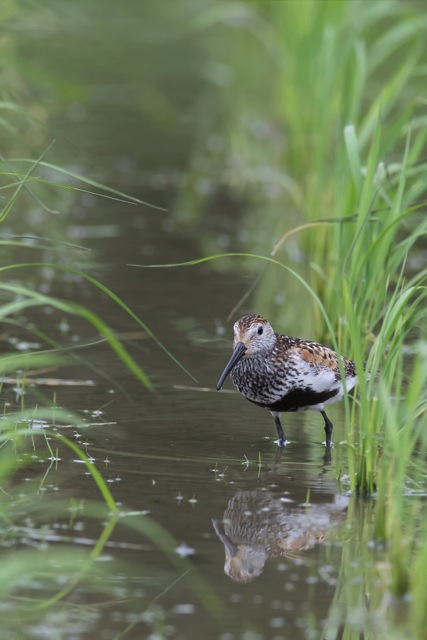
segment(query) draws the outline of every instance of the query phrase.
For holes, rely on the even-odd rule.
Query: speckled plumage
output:
[[[225,554],[224,572],[233,580],[245,583],[251,582],[261,574],[268,558],[284,556],[310,549],[328,536],[330,532],[345,516],[349,497],[338,495],[331,496],[330,501],[315,503],[310,505],[294,503],[294,501],[279,494],[264,489],[237,492],[229,501],[223,517],[223,532],[217,519],[212,521],[214,529],[224,546]]]
[[[228,374],[239,391],[245,398],[258,405],[269,409],[274,417],[281,446],[286,442],[279,416],[281,412],[301,411],[307,409],[317,410],[321,412],[325,422],[326,444],[331,444],[332,425],[324,410],[325,406],[342,398],[344,392],[339,363],[340,358],[344,374],[347,392],[358,382],[354,362],[339,356],[331,349],[320,344],[275,333],[266,319],[258,315],[248,315],[241,318],[234,326],[233,354],[218,383],[217,388],[219,390]]]

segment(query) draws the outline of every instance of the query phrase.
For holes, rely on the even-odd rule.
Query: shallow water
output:
[[[230,202],[225,194],[210,199],[210,184],[197,184],[183,195],[194,136],[193,103],[201,97],[211,69],[200,35],[188,32],[182,12],[178,28],[166,3],[148,3],[148,28],[142,7],[117,11],[117,3],[109,3],[105,15],[90,3],[86,12],[76,13],[65,3],[47,4],[44,21],[34,9],[13,33],[17,51],[38,68],[41,94],[50,96],[42,107],[47,129],[58,133],[57,152],[65,165],[145,200],[167,207],[167,212],[84,196],[61,204],[61,214],[53,217],[34,203],[11,218],[9,230],[56,239],[48,249],[9,249],[8,263],[32,260],[77,266],[100,280],[131,307],[196,380],[188,376],[111,300],[88,284],[48,269],[27,269],[24,280],[40,291],[84,303],[110,324],[153,383],[153,393],[143,387],[92,328],[77,317],[66,318],[48,308],[34,308],[30,320],[47,335],[68,343],[94,343],[76,352],[85,360],[72,367],[37,373],[37,377],[76,381],[76,386],[36,384],[36,400],[29,393],[23,397],[27,407],[52,401],[81,417],[80,426],[58,427],[58,431],[79,444],[95,463],[124,516],[114,527],[95,565],[106,570],[89,581],[81,579],[63,600],[64,608],[45,615],[38,626],[24,616],[14,622],[16,637],[97,640],[158,638],[219,640],[308,639],[343,637],[343,620],[358,632],[366,628],[359,600],[345,602],[341,616],[333,612],[346,584],[360,584],[374,557],[351,556],[355,538],[368,550],[368,542],[360,533],[373,505],[353,502],[346,493],[346,428],[343,405],[334,405],[328,412],[334,424],[332,460],[325,460],[323,419],[313,412],[283,415],[283,425],[290,444],[279,453],[272,416],[235,393],[229,379],[220,394],[214,388],[231,352],[232,323],[245,312],[266,312],[252,307],[249,297],[229,321],[227,317],[257,276],[226,261],[172,269],[148,269],[129,266],[180,262],[228,250],[251,250],[256,240],[242,225],[241,203]],[[108,516],[94,516],[101,493],[85,465],[67,448],[59,444],[59,461],[52,461],[44,443],[39,441],[13,476],[21,494],[34,499],[34,512],[22,512],[16,500],[17,526],[11,543],[7,524],[4,530],[4,558],[12,545],[44,551],[94,549]],[[29,599],[53,596],[66,581],[59,568],[51,585],[28,578],[18,592]],[[284,307],[290,323],[275,330],[298,334],[296,317],[306,324],[304,299],[296,297]],[[8,325],[3,336],[7,350],[18,347],[15,339],[28,340],[28,334]],[[145,516],[149,532],[151,519],[174,539],[164,538],[160,529],[150,536],[131,526],[132,520],[142,525]],[[281,305],[282,291],[294,286],[284,277],[267,306]],[[38,505],[46,514],[61,497],[66,505],[64,512],[47,515],[41,526]],[[4,386],[4,398],[12,405],[20,405],[12,384]],[[209,215],[199,218],[192,198],[201,200]],[[351,568],[348,579],[341,580],[343,569]],[[165,23],[170,40],[163,40]]]
[[[336,480],[343,460],[345,431],[341,406],[331,408],[336,446],[330,463],[325,461],[323,421],[319,413],[285,414],[283,423],[290,443],[281,454],[277,449],[274,423],[269,413],[243,400],[228,380],[222,393],[213,390],[231,349],[231,322],[224,324],[227,313],[248,282],[245,276],[216,273],[205,268],[143,270],[126,266],[126,262],[140,261],[138,254],[141,240],[131,223],[121,225],[118,238],[97,240],[98,261],[103,267],[102,281],[130,305],[199,382],[194,382],[109,301],[96,294],[86,294],[87,303],[122,332],[129,349],[155,385],[154,393],[143,388],[104,343],[83,351],[85,358],[103,374],[78,366],[52,375],[84,381],[90,379],[94,385],[56,387],[56,402],[80,415],[90,427],[58,429],[78,442],[100,470],[116,502],[125,510],[150,516],[174,537],[173,554],[190,559],[192,570],[181,579],[187,568],[177,569],[152,540],[123,526],[117,526],[104,550],[105,561],[122,560],[126,567],[108,579],[112,600],[107,608],[94,601],[89,615],[75,637],[111,639],[131,625],[125,637],[140,638],[159,632],[161,637],[186,638],[306,638],[321,628],[334,594],[342,547],[334,533],[345,519],[348,499]],[[84,465],[65,449],[60,450],[61,461],[50,469],[44,482],[44,498],[72,496],[81,500],[101,499],[100,493]],[[76,527],[54,528],[47,539],[52,546],[67,534],[76,545],[93,545],[100,532],[99,522],[79,516]],[[160,262],[169,251],[168,238],[152,224],[149,239]],[[170,237],[174,251],[184,256],[194,255],[193,242]],[[200,600],[198,583],[193,584],[192,571],[202,578],[214,595]],[[46,331],[58,322],[55,314],[39,319]],[[86,600],[84,584],[74,590],[72,601]],[[18,473],[16,479],[31,476],[31,468]],[[218,335],[217,327],[225,324],[225,334]],[[49,462],[40,454],[43,471]],[[70,318],[70,333],[77,329]],[[210,604],[210,597],[216,597],[217,604]]]
[[[72,368],[72,379],[93,379],[95,386],[57,388],[57,403],[68,407],[99,426],[81,430],[78,441],[99,468],[118,504],[131,512],[148,514],[174,537],[177,555],[186,556],[219,600],[221,610],[212,613],[198,597],[199,586],[192,581],[192,571],[173,584],[181,574],[153,542],[120,525],[115,530],[104,553],[130,564],[111,580],[120,596],[107,607],[93,605],[95,620],[89,619],[77,637],[113,639],[128,623],[135,623],[125,637],[140,638],[162,627],[160,638],[306,638],[319,631],[333,599],[342,546],[333,538],[345,518],[348,499],[336,479],[340,469],[345,428],[341,406],[330,409],[335,428],[331,463],[325,463],[323,421],[320,414],[309,412],[284,416],[284,426],[291,442],[281,454],[277,451],[274,423],[269,413],[248,403],[233,390],[229,380],[220,394],[213,389],[230,351],[231,323],[227,324],[224,339],[215,333],[245,284],[245,278],[214,273],[202,268],[146,271],[127,267],[120,256],[127,255],[132,261],[140,240],[123,224],[119,240],[98,242],[100,264],[115,252],[114,262],[103,270],[103,282],[121,295],[198,380],[196,384],[143,335],[129,348],[156,385],[152,394],[135,381],[104,344],[84,354],[111,379],[106,380],[85,369]],[[65,450],[57,469],[51,469],[46,479],[47,492],[59,487],[57,494],[88,500],[101,498],[84,466],[72,461]],[[113,304],[100,301],[98,312],[107,315],[112,326],[119,324],[124,335],[136,329]],[[96,523],[79,519],[80,532],[67,531],[78,545],[82,536],[94,541],[100,530]],[[151,601],[169,589],[144,616],[149,622],[138,619]],[[190,255],[194,247],[182,240],[179,245],[182,255]],[[155,255],[169,252],[163,234],[158,235],[162,250],[155,249]]]

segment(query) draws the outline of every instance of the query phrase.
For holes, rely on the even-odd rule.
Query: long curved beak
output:
[[[230,372],[237,363],[244,355],[247,349],[243,342],[238,342],[235,347],[232,355],[221,376],[218,382],[216,389],[220,391],[226,378]]]
[[[215,531],[217,535],[223,544],[225,548],[226,556],[232,558],[236,556],[238,552],[238,546],[233,543],[227,535],[220,530],[217,519],[212,519],[212,523]]]

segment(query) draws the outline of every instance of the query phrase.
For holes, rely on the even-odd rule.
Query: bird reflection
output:
[[[214,530],[224,546],[225,554],[224,572],[232,579],[239,582],[250,582],[260,575],[268,558],[289,555],[309,549],[325,539],[333,526],[344,518],[348,502],[347,497],[339,495],[328,496],[332,501],[327,503],[315,504],[308,506],[295,503],[287,497],[270,491],[255,490],[251,491],[241,491],[231,498],[224,514],[222,532],[218,520],[212,520]]]

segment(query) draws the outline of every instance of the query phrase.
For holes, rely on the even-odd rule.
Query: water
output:
[[[55,136],[54,160],[80,173],[170,210],[166,212],[86,196],[50,196],[59,214],[49,213],[31,198],[7,219],[8,231],[50,238],[48,249],[7,248],[6,262],[44,261],[76,267],[90,273],[123,299],[195,378],[196,382],[172,361],[122,309],[89,284],[50,269],[26,269],[24,282],[39,291],[84,303],[112,326],[154,385],[154,392],[145,390],[89,324],[46,307],[35,308],[25,320],[61,343],[92,344],[75,352],[83,358],[72,367],[34,373],[58,384],[36,384],[35,394],[17,395],[13,381],[3,392],[10,406],[54,403],[76,414],[81,424],[58,427],[58,431],[80,445],[99,470],[123,516],[111,529],[96,560],[67,593],[35,621],[29,612],[21,616],[17,601],[2,600],[15,637],[97,640],[157,638],[221,640],[304,639],[341,637],[344,622],[357,633],[373,622],[366,618],[362,577],[382,555],[370,549],[363,524],[369,522],[372,504],[356,504],[346,495],[346,427],[342,405],[331,407],[335,444],[330,461],[325,459],[323,419],[314,413],[284,415],[283,424],[291,443],[281,455],[277,450],[272,416],[233,393],[229,379],[220,394],[213,390],[231,352],[232,322],[245,312],[256,311],[248,298],[228,322],[229,313],[257,277],[239,264],[224,261],[174,269],[148,269],[129,266],[180,262],[230,250],[250,250],[258,241],[244,225],[244,202],[233,202],[223,193],[215,193],[215,176],[192,185],[191,164],[193,142],[200,133],[194,121],[195,103],[206,99],[205,88],[215,81],[220,89],[227,85],[227,70],[212,63],[211,41],[201,31],[189,28],[198,10],[191,1],[171,10],[168,3],[103,3],[102,10],[93,2],[78,11],[61,2],[45,3],[43,13],[35,7],[14,14],[7,40],[19,63],[12,70],[43,97],[37,112],[44,125],[40,132],[22,130],[22,140],[10,142],[10,154],[30,141],[41,152]],[[33,448],[29,442],[13,479],[22,497],[13,495],[14,527],[4,525],[2,561],[8,560],[10,547],[37,551],[16,590],[21,597],[44,600],[59,592],[82,563],[73,554],[95,549],[109,519],[108,509],[97,511],[102,498],[100,489],[76,453],[52,439],[53,453],[40,438]],[[305,322],[304,299],[288,297],[289,327],[276,327],[287,332]],[[28,332],[8,325],[4,337],[8,351],[29,340]],[[285,275],[268,307],[283,302],[282,290],[295,290]],[[213,131],[212,152],[223,144]],[[380,586],[372,597],[379,605],[383,596]],[[39,434],[43,423],[33,425]]]
[[[61,431],[79,443],[101,472],[117,504],[135,514],[146,513],[175,538],[171,553],[189,559],[193,569],[181,579],[188,567],[177,568],[154,541],[128,528],[125,523],[116,527],[102,554],[107,566],[114,558],[126,564],[107,579],[110,605],[106,607],[90,592],[84,582],[74,590],[72,601],[95,600],[76,630],[72,616],[66,620],[67,637],[112,639],[130,624],[126,638],[147,637],[157,629],[161,637],[186,638],[306,638],[310,628],[319,629],[333,599],[341,544],[328,540],[344,519],[347,499],[337,484],[335,459],[342,455],[336,450],[330,465],[324,463],[323,422],[319,415],[310,413],[286,416],[284,423],[292,443],[278,456],[274,423],[269,413],[251,405],[233,390],[229,380],[220,394],[213,389],[231,350],[231,323],[224,320],[249,280],[245,274],[220,274],[207,267],[146,270],[126,266],[141,261],[141,244],[146,243],[159,263],[198,254],[193,240],[163,232],[162,225],[144,212],[144,226],[136,215],[121,222],[117,237],[92,240],[102,272],[102,281],[130,305],[196,379],[197,383],[180,370],[113,302],[84,286],[86,304],[121,332],[125,343],[156,387],[153,394],[142,387],[104,343],[82,351],[86,359],[104,375],[79,366],[49,375],[83,382],[89,378],[95,385],[55,387],[57,403],[78,413],[92,427]],[[60,462],[49,470],[43,484],[43,499],[72,496],[78,500],[98,500],[102,497],[84,465],[64,447],[60,447]],[[101,531],[98,521],[79,514],[72,526],[53,522],[49,535],[40,536],[49,547],[59,543],[62,535],[77,548],[94,545]],[[58,330],[58,314],[40,314],[38,322],[45,332]],[[90,341],[94,333],[70,317],[68,331]],[[345,436],[340,408],[331,411],[336,423],[336,442]],[[201,601],[192,571],[202,578],[209,592]],[[102,225],[115,223],[119,212],[102,212]],[[38,544],[37,536],[24,531],[20,542]],[[39,476],[38,469],[25,467],[18,477]],[[236,556],[228,557],[224,539],[235,545]],[[49,466],[48,456],[39,455],[43,473]],[[219,600],[219,611],[210,601]],[[230,568],[238,559],[240,568]]]
[[[125,343],[156,386],[153,394],[142,387],[104,343],[85,350],[84,355],[102,374],[77,366],[53,376],[81,381],[90,379],[94,385],[56,387],[56,403],[77,412],[90,427],[59,429],[76,440],[99,469],[120,509],[134,513],[115,528],[102,553],[106,566],[115,559],[125,563],[118,572],[108,576],[109,606],[102,606],[97,598],[85,613],[93,612],[72,634],[73,621],[67,618],[68,637],[112,639],[131,624],[125,638],[150,637],[150,633],[176,638],[306,638],[320,629],[333,599],[342,546],[336,534],[345,519],[348,499],[336,480],[343,455],[338,443],[346,437],[341,407],[332,408],[337,446],[329,463],[325,461],[323,419],[316,413],[290,414],[283,419],[291,443],[281,455],[275,446],[276,433],[271,414],[248,403],[227,382],[221,394],[213,390],[231,350],[231,322],[218,334],[231,307],[247,283],[246,275],[217,273],[205,267],[147,270],[128,267],[127,262],[141,262],[140,250],[142,239],[151,246],[157,261],[165,261],[169,255],[193,256],[196,252],[193,241],[164,233],[158,223],[147,224],[143,234],[136,233],[132,219],[121,224],[118,237],[96,240],[97,259],[102,266],[102,281],[129,304],[198,381],[190,379],[107,298],[86,291],[86,303],[121,331]],[[43,485],[44,499],[72,496],[77,500],[98,500],[102,497],[84,465],[64,447],[60,447],[60,462],[49,469]],[[79,514],[72,526],[54,524],[44,544],[56,545],[64,535],[76,548],[94,545],[101,531],[98,521]],[[192,568],[176,566],[155,541],[128,528],[127,523],[147,514],[173,536],[172,555],[189,559]],[[73,591],[72,602],[95,598],[84,582]],[[54,314],[40,318],[45,332],[58,327],[58,317]],[[69,333],[89,333],[69,318]],[[38,461],[45,472],[49,459],[41,454]],[[200,600],[199,579],[208,591]],[[18,478],[31,476],[32,467],[24,469]],[[116,211],[102,222],[115,221]]]

